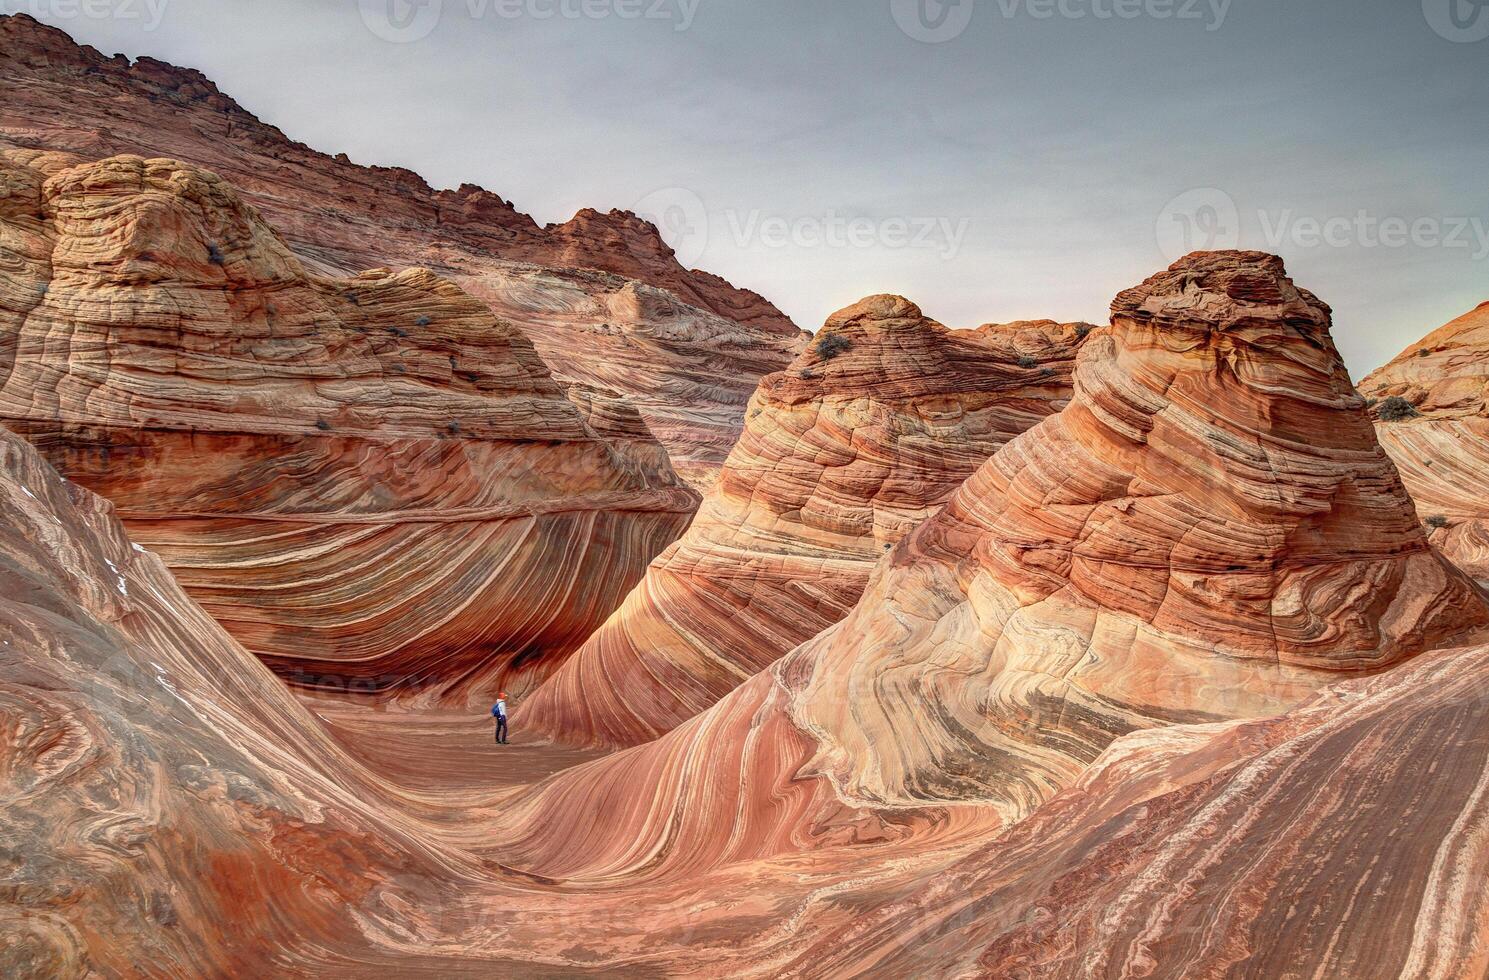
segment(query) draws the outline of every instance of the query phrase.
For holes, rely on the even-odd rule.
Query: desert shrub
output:
[[[318,430],[323,431],[331,431],[331,426],[329,422],[323,419],[319,419],[315,424]]]
[[[1383,420],[1389,422],[1396,422],[1418,417],[1420,414],[1412,404],[1400,396],[1391,396],[1381,403],[1377,409],[1379,417]]]
[[[816,353],[822,360],[830,360],[852,348],[852,343],[847,337],[834,333],[825,333],[818,337],[815,346]]]
[[[1025,368],[1033,368],[1039,365],[1038,359],[1032,356],[1024,355],[1019,357],[1017,362],[1020,367]]]
[[[398,327],[388,327],[389,332],[400,338],[405,338],[409,336],[408,332]]]
[[[1084,340],[1094,329],[1092,325],[1086,324],[1082,324],[1076,327],[1075,335],[1077,340]]]
[[[1440,515],[1434,515],[1428,517],[1424,522],[1426,526],[1432,529],[1439,529],[1447,527],[1449,523],[1448,519],[1444,516]]]
[[[448,423],[447,428],[452,435],[458,435],[461,431],[461,427],[459,422],[453,420]]]
[[[225,265],[225,258],[219,249],[218,245],[213,242],[207,242],[207,248],[209,261],[213,264],[220,266]]]
[[[423,327],[430,325],[431,321],[430,317],[426,315],[421,315],[414,321],[416,326]]]
[[[1420,349],[1416,352],[1418,357],[1426,357],[1430,356],[1430,350],[1423,348],[1425,349]]]

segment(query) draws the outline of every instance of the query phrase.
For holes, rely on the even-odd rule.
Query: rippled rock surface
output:
[[[297,681],[456,703],[498,685],[518,693],[533,684],[599,625],[636,582],[649,561],[684,528],[697,502],[632,413],[624,445],[599,437],[523,335],[449,281],[425,270],[376,270],[345,279],[313,276],[224,180],[171,160],[119,157],[91,164],[13,150],[1,164],[0,229],[13,259],[0,271],[0,420],[33,441],[63,473],[113,500],[134,537],[163,556],[188,592],[254,652]]]
[[[1193,254],[1115,300],[1111,327],[1095,332],[1080,349],[1071,404],[1009,443],[881,561],[854,612],[697,717],[652,743],[560,775],[522,805],[513,859],[562,874],[671,876],[756,857],[819,850],[830,843],[914,842],[1017,821],[1078,777],[1120,735],[1159,727],[1269,716],[1287,710],[1331,682],[1381,671],[1484,628],[1489,616],[1479,589],[1428,545],[1410,501],[1333,346],[1328,307],[1287,278],[1280,259],[1259,253]],[[616,817],[567,835],[582,799]]]
[[[351,764],[282,684],[183,594],[160,559],[130,544],[106,501],[58,477],[25,442],[0,428],[0,843],[0,972],[13,977],[244,975],[301,961],[319,943],[383,929],[393,908],[412,897],[398,879],[434,867],[431,852],[404,829],[378,817],[388,809],[374,779]]]
[[[1012,438],[1065,405],[1076,350],[1090,327],[1045,322],[992,325],[973,331],[946,330],[900,296],[873,296],[834,315],[790,369],[765,378],[751,404],[744,433],[686,535],[660,556],[622,607],[522,709],[517,724],[570,741],[616,747],[649,741],[702,710],[794,647],[847,615],[885,551],[939,507],[964,479]]]
[[[1360,383],[1360,391],[1371,399],[1381,443],[1394,460],[1436,548],[1481,582],[1489,581],[1489,455],[1489,307],[1487,303],[1426,337]]]

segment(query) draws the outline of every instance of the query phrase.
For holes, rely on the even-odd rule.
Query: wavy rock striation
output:
[[[1093,334],[1081,350],[1070,405],[1008,444],[882,561],[853,613],[700,715],[652,743],[561,774],[515,808],[509,860],[548,874],[682,876],[713,865],[822,847],[825,842],[890,842],[901,853],[926,834],[951,839],[969,823],[1015,822],[1080,775],[1119,735],[1163,726],[1268,716],[1298,704],[1327,683],[1385,669],[1485,627],[1489,613],[1479,589],[1432,550],[1329,337],[1329,308],[1287,279],[1280,259],[1259,253],[1225,252],[1192,255],[1115,300],[1112,326]],[[614,818],[580,828],[583,799]]]
[[[607,273],[508,264],[457,280],[496,314],[518,325],[539,343],[541,353],[559,381],[582,390],[580,401],[598,397],[641,419],[653,437],[664,446],[677,473],[699,491],[707,491],[743,430],[746,406],[759,378],[784,366],[795,344],[763,343],[755,330],[683,303],[666,291]]]
[[[935,874],[910,876],[888,889],[895,897],[847,908],[813,910],[797,921],[794,949],[770,966],[778,976],[1032,976],[1058,978],[1244,976],[1471,977],[1489,972],[1489,908],[1472,885],[1489,872],[1489,849],[1482,831],[1489,819],[1489,731],[1483,693],[1489,683],[1489,651],[1481,647],[1424,657],[1386,675],[1332,686],[1295,712],[1263,721],[1149,730],[1119,738],[1073,786],[975,855]]]
[[[172,975],[698,975],[777,977],[1005,975],[1182,977],[1215,974],[1464,977],[1484,974],[1489,922],[1476,888],[1489,864],[1489,725],[1484,724],[1489,648],[1426,655],[1386,674],[1333,686],[1280,719],[1139,730],[1115,741],[1071,787],[999,837],[969,837],[958,851],[879,847],[846,829],[820,850],[721,869],[698,865],[683,886],[632,876],[602,888],[518,874],[450,842],[440,826],[462,827],[487,812],[479,799],[443,803],[458,820],[435,821],[341,753],[313,717],[176,586],[162,561],[130,544],[106,501],[59,479],[30,446],[0,429],[0,828],[0,971],[9,976]],[[758,737],[790,750],[792,728],[768,711]],[[769,804],[794,809],[808,781],[785,781]],[[715,788],[741,784],[739,773],[715,773]]]
[[[1359,389],[1372,399],[1380,442],[1395,462],[1423,520],[1429,522],[1432,543],[1451,560],[1481,582],[1489,581],[1489,504],[1483,489],[1489,485],[1489,302],[1436,331],[1366,378]]]
[[[62,472],[115,501],[132,534],[164,557],[189,593],[253,651],[299,679],[457,702],[497,685],[519,693],[538,681],[605,619],[660,550],[681,532],[697,502],[632,415],[627,445],[614,447],[596,435],[522,335],[451,283],[425,270],[376,270],[346,279],[315,278],[221,178],[174,161],[123,157],[61,169],[48,179],[26,161],[1,163],[0,230],[18,258],[0,270],[0,419],[33,441]]]
[[[338,276],[380,266],[429,268],[481,297],[516,300],[492,308],[524,330],[559,380],[601,387],[632,400],[673,457],[679,471],[701,489],[710,482],[742,426],[744,404],[759,378],[788,364],[801,345],[802,332],[766,299],[707,273],[683,269],[654,226],[623,210],[603,214],[586,208],[567,223],[542,227],[499,196],[474,185],[437,191],[406,169],[360,166],[293,141],[240,107],[201,73],[148,58],[108,57],[23,14],[0,16],[0,82],[8,93],[0,106],[0,144],[73,153],[90,160],[122,154],[180,159],[209,169],[231,182],[315,272]],[[626,280],[635,280],[631,294],[665,291],[670,297],[628,300]],[[571,271],[536,272],[533,265]],[[573,274],[579,268],[612,275]]]
[[[417,894],[402,886],[437,867],[433,851],[403,828],[377,818],[387,805],[372,779],[341,756],[321,728],[272,675],[184,595],[161,560],[129,543],[106,501],[59,479],[27,443],[0,428],[0,800],[0,833],[6,859],[0,872],[0,972],[13,977],[238,975],[298,961],[335,938],[387,931],[396,911]]]
[[[1000,768],[979,769],[950,751],[937,795],[903,806],[840,792],[820,757],[851,728],[823,713],[821,671],[849,627],[835,626],[670,735],[560,775],[526,800],[503,793],[399,792],[346,756],[313,716],[174,583],[164,562],[128,541],[108,502],[58,478],[31,446],[0,429],[0,972],[7,976],[452,976],[725,975],[741,977],[1375,975],[1452,978],[1485,974],[1489,921],[1478,887],[1489,864],[1488,647],[1438,651],[1378,673],[1362,660],[1397,660],[1413,651],[1403,617],[1382,614],[1405,600],[1368,573],[1377,563],[1431,556],[1410,519],[1395,557],[1321,554],[1297,522],[1282,538],[1309,554],[1333,588],[1301,600],[1319,624],[1338,624],[1337,596],[1380,599],[1307,658],[1279,640],[1259,671],[1291,666],[1342,679],[1278,718],[1173,726],[1151,716],[1107,745],[1064,790],[998,833]],[[1403,497],[1340,445],[1361,419],[1360,403],[1327,384],[1328,338],[1264,297],[1291,290],[1264,257],[1221,255],[1187,259],[1132,307],[1082,349],[1072,406],[1019,438],[982,468],[985,475],[1020,446],[1062,434],[1073,495],[1086,484],[1092,436],[1119,421],[1146,479],[1164,479],[1174,428],[1204,433],[1184,472],[1219,473],[1217,447],[1273,450],[1271,484],[1230,480],[1286,510],[1314,497],[1287,488],[1290,418],[1324,435],[1318,454],[1356,460],[1355,489],[1307,519],[1395,510],[1348,502]],[[977,649],[1027,650],[1010,620],[998,639],[981,632],[977,602],[1019,610],[1041,628],[1055,608],[1008,593],[1007,533],[977,522],[969,485],[946,510],[901,541],[853,615],[879,639],[890,635],[871,607],[900,622],[891,662],[917,643],[936,657],[921,671],[929,684],[960,668],[964,680],[928,700],[915,675],[848,670],[850,709],[919,697],[911,726],[887,730],[869,764],[901,777],[892,754],[969,717],[956,695],[976,696],[996,671],[969,670]],[[1481,617],[1455,602],[1450,569],[1437,593],[1418,575],[1423,643]],[[1084,709],[1052,716],[1029,754],[1083,750]],[[1150,684],[1146,704],[1161,706],[1190,646],[1156,615],[1144,636],[1175,651],[1175,667]],[[1017,727],[1007,699],[989,701],[971,738]],[[1218,438],[1259,407],[1271,406],[1253,442]],[[1364,621],[1386,641],[1368,657],[1346,655]],[[1170,393],[1152,412],[1123,410],[1141,391]],[[1217,671],[1241,651],[1210,634]],[[1253,635],[1246,605],[1232,604],[1238,637]],[[918,612],[963,603],[929,630]],[[1206,323],[1226,295],[1240,315]],[[1069,694],[1100,679],[1075,669]],[[967,573],[958,582],[938,577],[947,561]],[[1109,596],[1099,618],[1128,617]],[[547,839],[522,837],[545,814]],[[1258,520],[1225,512],[1227,531]],[[1045,450],[1019,457],[1023,473]]]
[[[650,741],[708,706],[788,651],[842,618],[854,605],[882,554],[932,512],[989,456],[1015,436],[1064,406],[1076,351],[1090,327],[1038,321],[955,332],[925,318],[916,306],[897,296],[874,296],[835,314],[789,370],[766,377],[754,397],[744,433],[686,535],[658,557],[624,605],[518,713],[521,728],[571,741],[613,747]]]

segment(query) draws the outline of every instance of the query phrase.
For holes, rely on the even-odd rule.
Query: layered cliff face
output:
[[[629,213],[583,211],[567,223],[543,228],[499,196],[469,184],[454,191],[434,191],[417,174],[397,168],[365,167],[308,148],[255,118],[198,72],[149,59],[108,58],[25,15],[0,16],[0,81],[8,94],[0,105],[0,144],[73,153],[90,160],[121,154],[178,159],[208,168],[234,184],[308,267],[319,273],[339,276],[382,266],[430,268],[483,298],[526,291],[513,306],[496,306],[497,316],[546,311],[517,321],[561,381],[595,384],[592,371],[609,375],[602,387],[633,401],[672,455],[679,472],[701,487],[709,483],[741,428],[744,403],[760,377],[789,363],[801,344],[801,331],[764,298],[706,273],[684,270],[653,226]],[[648,301],[641,312],[610,309],[625,286],[616,276],[672,294],[666,301]],[[613,276],[535,275],[521,265],[601,270]],[[660,426],[656,415],[675,420]]]
[[[0,870],[0,971],[7,976],[170,975],[692,975],[707,971],[742,977],[877,975],[1195,976],[1215,972],[1481,976],[1489,929],[1476,889],[1489,861],[1481,828],[1489,817],[1489,732],[1482,693],[1489,680],[1489,648],[1444,651],[1367,680],[1337,685],[1281,719],[1145,730],[1115,741],[1073,786],[1001,836],[974,835],[944,852],[882,846],[846,828],[817,853],[717,870],[700,863],[681,884],[620,877],[602,889],[516,873],[455,843],[492,835],[510,819],[510,806],[469,797],[424,804],[391,791],[345,756],[280,683],[183,594],[158,558],[130,544],[106,501],[59,479],[28,444],[0,430],[0,786],[5,863]],[[758,737],[785,748],[779,713],[767,713]],[[792,807],[807,780],[784,782],[769,806]],[[718,786],[742,783],[737,771],[710,773]]]
[[[756,330],[680,302],[666,291],[607,273],[494,263],[479,276],[457,276],[457,281],[499,316],[519,325],[537,341],[542,355],[560,382],[584,390],[579,400],[591,400],[595,395],[615,405],[615,410],[636,414],[665,449],[677,473],[701,492],[708,490],[743,429],[747,404],[759,378],[781,367],[795,344],[763,343]]]
[[[121,157],[84,165],[18,156],[0,165],[6,189],[0,231],[18,257],[0,271],[0,419],[30,439],[68,476],[112,499],[135,537],[162,555],[190,593],[249,648],[298,681],[457,702],[498,685],[516,693],[534,684],[606,618],[660,550],[684,528],[697,501],[635,426],[627,449],[599,438],[523,336],[451,283],[427,271],[374,271],[343,279],[314,278],[224,180],[170,160]]]
[[[917,839],[956,837],[969,823],[1014,822],[1080,775],[1117,736],[1142,729],[1276,715],[1332,681],[1382,670],[1489,624],[1489,613],[1476,586],[1432,550],[1329,337],[1329,308],[1287,279],[1280,259],[1258,253],[1196,253],[1116,299],[1111,327],[1095,332],[1080,350],[1072,400],[1063,411],[1010,442],[882,561],[852,614],[658,741],[560,775],[514,810],[511,860],[560,875],[667,875],[842,842],[886,842],[906,853]],[[573,826],[579,799],[598,800],[618,819],[583,831]]]
[[[1489,483],[1489,302],[1436,331],[1361,382],[1360,391],[1371,399],[1380,442],[1395,462],[1423,520],[1428,523],[1432,543],[1450,559],[1481,582],[1489,581],[1489,501],[1483,490]]]
[[[1046,322],[984,327],[978,331],[947,331],[902,297],[874,296],[835,314],[791,368],[764,379],[750,406],[745,431],[687,533],[654,562],[643,582],[619,610],[521,710],[517,722],[526,730],[580,743],[616,747],[649,741],[709,706],[787,651],[847,615],[884,552],[936,509],[984,460],[1016,435],[1064,406],[1076,351],[1089,327]]]
[[[1482,693],[1489,682],[1489,650],[1482,647],[1427,656],[1381,676],[1333,686],[1292,713],[1262,721],[1148,730],[1118,739],[1074,785],[971,858],[883,889],[894,897],[851,907],[817,908],[796,922],[796,945],[773,969],[786,976],[988,976],[1188,978],[1202,976],[1471,977],[1489,972],[1489,913],[1475,885],[1489,872],[1489,848],[1481,831],[1489,819],[1489,716]]]
[[[129,543],[106,501],[58,478],[27,443],[0,428],[0,800],[0,832],[5,860],[0,875],[0,972],[12,977],[80,977],[90,975],[232,975],[266,968],[275,950],[291,961],[343,937],[382,931],[402,902],[416,900],[405,886],[436,865],[431,851],[400,826],[375,816],[387,803],[273,676],[184,595],[161,560]]]

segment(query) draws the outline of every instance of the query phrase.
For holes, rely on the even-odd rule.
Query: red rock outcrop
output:
[[[882,561],[852,614],[659,740],[561,774],[515,807],[507,860],[549,874],[608,879],[629,874],[670,880],[719,866],[851,842],[901,853],[1019,819],[1074,780],[1121,734],[1170,725],[1262,717],[1289,709],[1329,682],[1382,671],[1487,626],[1489,609],[1476,586],[1433,551],[1329,337],[1329,308],[1287,278],[1280,259],[1259,252],[1196,253],[1116,299],[1111,327],[1095,332],[1080,349],[1072,400],[1064,410],[1010,442]]]
[[[583,211],[568,223],[543,228],[497,195],[471,185],[437,192],[407,169],[357,166],[342,156],[316,152],[249,114],[199,72],[150,59],[109,58],[22,14],[0,17],[0,144],[74,153],[91,160],[121,154],[174,158],[210,169],[234,184],[312,270],[341,276],[383,266],[429,268],[484,299],[501,296],[516,302],[494,312],[512,318],[519,310],[539,314],[515,321],[561,381],[594,384],[597,371],[611,376],[601,387],[632,399],[672,456],[679,471],[701,489],[709,482],[741,429],[744,404],[759,378],[788,364],[800,346],[802,333],[767,300],[706,273],[684,270],[652,225],[627,212]],[[613,276],[536,275],[520,264],[601,270],[667,291],[675,298],[641,301],[641,310],[611,310],[627,288]],[[658,425],[655,415],[676,418],[675,425]]]
[[[1430,655],[1378,677],[1333,686],[1290,714],[1262,721],[1148,730],[1119,738],[1073,786],[965,861],[878,887],[894,898],[813,909],[795,921],[788,954],[770,964],[777,976],[959,976],[1084,978],[1234,976],[1477,977],[1489,974],[1489,908],[1475,887],[1489,872],[1489,725],[1483,693],[1489,681],[1489,648]]]
[[[996,837],[981,806],[871,808],[835,797],[827,779],[790,776],[812,739],[792,721],[790,675],[764,673],[719,706],[738,712],[747,737],[694,743],[702,757],[659,773],[645,763],[659,741],[574,771],[629,767],[632,783],[596,781],[617,795],[577,794],[550,834],[567,834],[571,853],[545,867],[574,866],[586,880],[570,881],[505,868],[503,835],[522,811],[509,797],[398,792],[350,760],[276,680],[182,592],[160,560],[130,544],[105,501],[58,478],[25,442],[0,431],[0,899],[0,972],[12,976],[164,975],[722,975],[748,977],[1015,975],[1078,977],[1319,974],[1460,977],[1485,973],[1489,915],[1476,887],[1489,865],[1489,725],[1485,724],[1489,647],[1431,653],[1379,675],[1330,687],[1280,719],[1138,729],[1112,742],[1069,788]],[[646,793],[699,798],[710,821],[678,821],[672,840],[642,834],[629,857],[611,849],[610,832]],[[618,873],[601,883],[583,862],[598,847]],[[564,775],[549,785],[578,789],[582,781]]]
[[[629,403],[629,412],[638,415],[651,433],[665,448],[677,473],[699,491],[708,490],[743,429],[746,406],[759,378],[783,366],[788,346],[763,342],[756,331],[681,302],[663,290],[606,273],[493,263],[481,276],[460,278],[460,282],[499,316],[521,326],[525,333],[542,340],[541,351],[560,382],[587,390],[579,398],[587,401],[595,392],[608,401]]]
[[[787,370],[764,379],[751,405],[744,433],[686,535],[660,556],[618,612],[518,711],[517,725],[567,741],[611,747],[647,742],[699,712],[790,650],[848,614],[884,552],[930,514],[985,460],[1015,436],[1065,405],[1075,353],[1089,326],[1037,322],[954,332],[924,317],[917,307],[900,297],[875,295],[832,316],[811,347]]]
[[[0,428],[0,800],[0,936],[0,973],[13,977],[245,975],[267,970],[277,955],[293,959],[341,937],[379,931],[408,892],[398,878],[435,868],[429,846],[377,815],[387,807],[374,779],[341,757],[322,729],[277,680],[184,595],[160,559],[131,545],[104,500],[59,479],[28,444]]]
[[[24,162],[60,165],[67,160],[0,162],[4,185],[0,230],[17,259],[0,269],[0,419],[33,441],[63,473],[113,500],[133,535],[165,558],[188,591],[245,644],[282,672],[372,690],[458,702],[496,685],[517,693],[535,684],[610,614],[659,551],[682,531],[697,503],[634,423],[626,446],[615,448],[594,433],[522,334],[449,282],[425,270],[368,272],[346,279],[315,278],[220,177],[174,161],[121,157],[42,174]]]
[[[1430,540],[1443,554],[1481,582],[1489,582],[1489,501],[1484,492],[1489,483],[1489,302],[1436,331],[1369,376],[1360,385],[1361,392],[1371,398],[1381,444],[1391,456],[1431,533]]]

